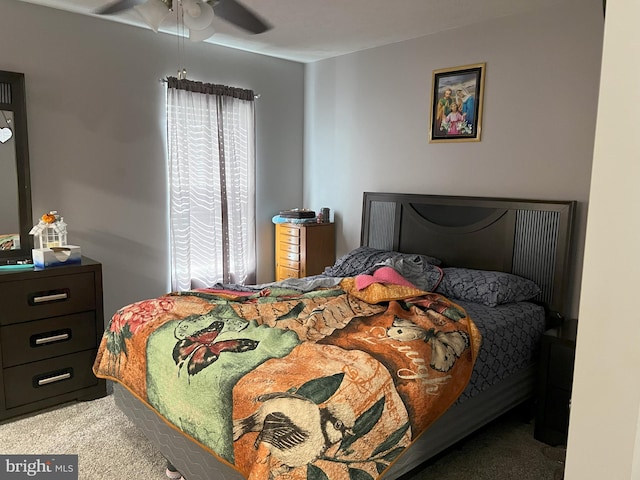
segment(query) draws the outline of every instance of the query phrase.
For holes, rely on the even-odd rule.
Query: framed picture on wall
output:
[[[480,141],[485,70],[486,63],[475,64],[437,70],[433,71],[431,99],[431,112],[429,138],[429,143],[448,142]]]

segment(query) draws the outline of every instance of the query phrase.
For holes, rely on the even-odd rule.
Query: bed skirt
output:
[[[533,396],[536,383],[536,366],[531,367],[509,376],[500,383],[483,392],[452,407],[444,414],[424,433],[414,443],[389,469],[382,478],[387,479],[395,479],[409,472],[470,434]],[[182,434],[175,428],[170,426],[154,412],[119,384],[114,384],[114,393],[115,403],[173,465],[189,480],[240,480],[245,479],[239,472],[227,464],[218,460],[192,440]]]

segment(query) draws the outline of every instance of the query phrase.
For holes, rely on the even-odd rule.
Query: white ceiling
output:
[[[218,18],[213,22],[217,32],[207,42],[294,61],[306,63],[422,36],[495,18],[511,15],[560,4],[563,0],[241,0],[244,5],[257,13],[273,26],[271,30],[258,35],[251,35]],[[91,16],[97,8],[109,4],[114,0],[21,0],[27,2]],[[116,21],[150,29],[142,21],[134,9],[116,15],[98,16],[108,21]],[[176,18],[168,18],[160,30],[176,34]]]

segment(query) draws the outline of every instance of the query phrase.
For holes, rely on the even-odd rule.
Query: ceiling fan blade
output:
[[[262,33],[272,28],[270,25],[253,12],[235,0],[220,0],[216,3],[213,3],[215,15],[235,25],[252,33],[257,34]]]
[[[137,5],[144,3],[144,0],[118,0],[96,10],[95,13],[100,15],[113,14],[132,8]]]

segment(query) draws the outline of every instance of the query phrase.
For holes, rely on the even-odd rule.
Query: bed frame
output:
[[[551,312],[565,313],[573,223],[576,201],[550,201],[365,192],[363,199],[361,245],[409,253],[422,253],[441,259],[443,265],[509,272],[534,280],[543,290],[537,299]],[[536,383],[536,366],[532,365],[526,370],[513,375],[490,389],[451,408],[426,431],[417,441],[384,475],[385,479],[399,478],[514,407],[533,397]],[[219,461],[198,444],[186,438],[118,384],[113,386],[116,403],[183,475],[187,480],[242,479],[242,475],[230,466]]]
[[[552,311],[561,313],[565,312],[572,232],[576,203],[572,201],[548,201],[384,193],[364,192],[361,244],[382,249],[411,253],[423,253],[443,260],[443,265],[508,272],[533,280],[543,291],[537,299]]]

